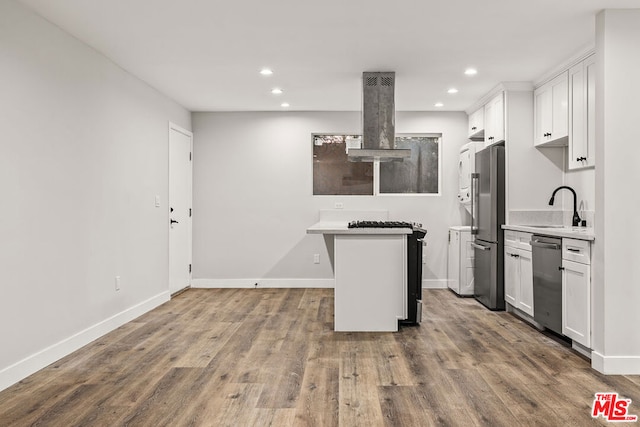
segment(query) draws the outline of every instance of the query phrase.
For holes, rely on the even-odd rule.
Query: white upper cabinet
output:
[[[568,79],[568,71],[563,73],[536,89],[534,93],[534,100],[535,106],[534,113],[535,129],[534,142],[535,146],[542,145],[556,146],[563,145],[567,145],[568,134],[569,130],[569,102]]]
[[[482,107],[477,110],[468,116],[468,138],[471,140],[484,141],[484,133],[485,129],[484,124],[484,107]]]
[[[591,55],[583,61],[569,69],[569,108],[570,114],[568,148],[569,152],[568,159],[568,169],[576,169],[595,166],[595,55]]]
[[[484,135],[485,147],[505,140],[505,134],[504,119],[505,115],[504,102],[504,93],[501,92],[484,105],[484,118],[485,128]]]

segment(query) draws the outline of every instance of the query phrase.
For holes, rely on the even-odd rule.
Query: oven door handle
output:
[[[486,246],[479,245],[475,243],[471,243],[471,246],[477,249],[485,251],[491,249],[490,247]]]

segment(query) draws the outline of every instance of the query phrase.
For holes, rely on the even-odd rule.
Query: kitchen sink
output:
[[[521,225],[525,227],[546,228],[565,228],[565,226],[561,225]]]

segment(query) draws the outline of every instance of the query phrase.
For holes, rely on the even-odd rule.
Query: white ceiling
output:
[[[396,109],[401,110],[438,110],[433,103],[444,102],[443,110],[464,110],[502,81],[532,81],[570,57],[594,44],[595,14],[603,8],[634,8],[640,5],[637,0],[344,0],[59,0],[20,0],[39,14],[105,55],[125,69],[192,111],[262,111],[281,110],[280,102],[289,101],[291,110],[361,110],[361,75],[363,71],[396,71]],[[472,78],[462,74],[469,65],[478,68],[478,74]],[[258,71],[266,65],[275,71],[271,77],[261,76]],[[275,97],[269,90],[276,85],[283,88],[284,94]],[[446,94],[450,86],[460,89],[456,95]]]

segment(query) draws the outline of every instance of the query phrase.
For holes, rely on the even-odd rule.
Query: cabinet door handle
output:
[[[512,257],[515,258],[519,258],[519,255],[517,254],[508,254]]]
[[[478,128],[476,127],[475,126],[471,128],[471,130],[475,130]]]
[[[494,139],[494,137],[490,137],[487,139],[492,140]]]
[[[585,161],[588,159],[585,157],[579,157],[575,160],[580,161]]]
[[[565,270],[565,268],[561,266],[557,268],[561,271]]]

